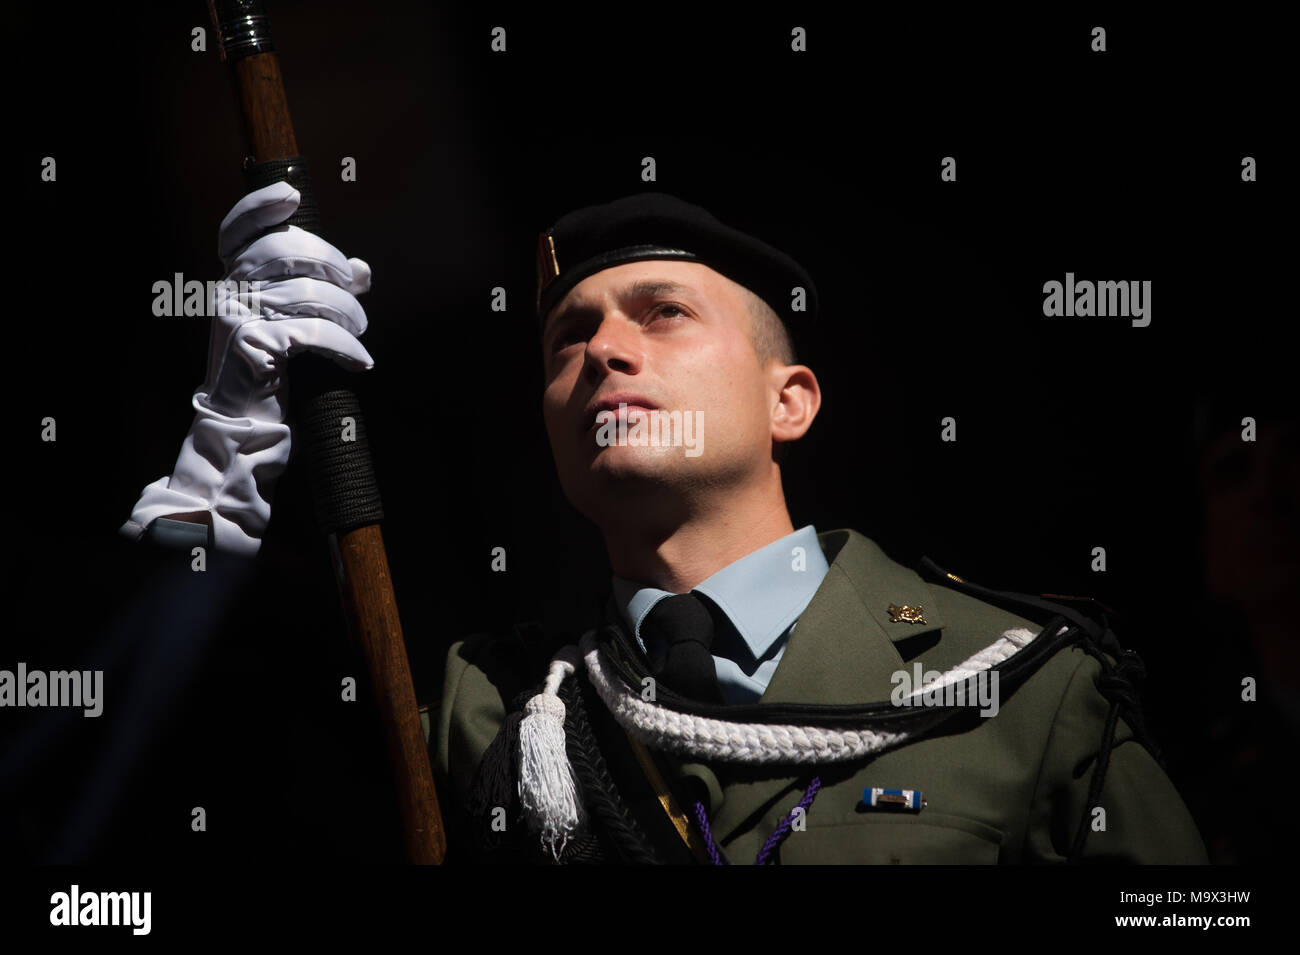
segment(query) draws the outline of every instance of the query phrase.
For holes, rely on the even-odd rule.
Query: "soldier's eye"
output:
[[[576,323],[569,323],[555,332],[551,344],[551,352],[558,352],[582,339],[581,333]]]

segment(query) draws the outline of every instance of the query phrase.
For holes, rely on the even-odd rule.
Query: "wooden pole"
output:
[[[346,373],[324,359],[304,354],[292,360],[289,377],[294,394],[307,394],[294,423],[295,439],[305,442],[318,519],[326,537],[342,606],[350,629],[362,649],[384,727],[398,797],[408,860],[418,864],[441,864],[445,853],[445,838],[379,521],[382,517],[360,407],[347,384]],[[229,62],[250,159],[245,161],[246,180],[285,178],[304,195],[300,209],[289,222],[320,234],[315,205],[292,126],[279,65],[260,0],[209,0],[209,7],[220,42],[223,61]],[[341,418],[352,417],[363,440],[344,440]]]

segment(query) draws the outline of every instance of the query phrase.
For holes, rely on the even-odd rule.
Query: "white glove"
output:
[[[258,237],[265,229],[287,220],[299,206],[300,193],[286,182],[277,182],[241,198],[220,225],[218,249],[229,282],[261,283],[250,292],[218,291],[213,309],[207,376],[191,400],[197,414],[171,474],[148,485],[119,533],[135,541],[158,516],[206,510],[212,519],[213,543],[218,549],[250,556],[257,553],[269,518],[274,487],[290,457],[291,439],[286,422],[288,357],[304,349],[324,354],[352,372],[373,367],[373,359],[357,339],[368,327],[365,313],[356,296],[369,290],[371,273],[365,261],[346,257],[320,237],[291,225]]]

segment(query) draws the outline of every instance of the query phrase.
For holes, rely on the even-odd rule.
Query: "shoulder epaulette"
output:
[[[1123,717],[1132,729],[1134,738],[1150,752],[1158,765],[1164,768],[1163,758],[1147,728],[1140,701],[1140,692],[1146,677],[1145,665],[1136,651],[1123,648],[1110,625],[1114,611],[1092,598],[1053,594],[1035,595],[993,590],[973,583],[940,567],[928,557],[923,557],[920,563],[923,570],[937,582],[1004,609],[1013,609],[1041,623],[1043,617],[1050,617],[1050,625],[1061,619],[1075,629],[1074,644],[1099,661],[1102,670],[1096,681],[1097,690],[1109,701],[1109,710],[1082,820],[1070,851],[1069,862],[1079,861],[1090,827],[1091,809],[1100,799],[1119,718]]]

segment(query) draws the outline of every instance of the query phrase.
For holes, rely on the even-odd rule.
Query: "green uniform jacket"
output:
[[[1013,693],[1003,695],[997,716],[978,719],[958,732],[926,737],[822,775],[826,782],[805,816],[805,829],[790,833],[779,850],[781,863],[1036,863],[1065,861],[1082,817],[1109,706],[1095,685],[1102,665],[1079,647],[1060,650]],[[920,661],[924,670],[946,671],[1017,627],[1040,631],[1040,625],[951,589],[927,583],[913,571],[889,559],[876,544],[854,531],[840,530],[818,535],[831,568],[799,621],[761,702],[848,704],[887,701],[896,686],[890,676]],[[1138,863],[1207,863],[1205,846],[1181,798],[1151,754],[1120,719],[1099,805],[1105,810],[1105,829],[1089,831],[1084,860]],[[504,720],[507,702],[480,663],[491,658],[490,639],[475,638],[455,644],[449,652],[443,696],[432,732],[434,767],[445,801],[466,799],[478,762]],[[711,831],[729,862],[750,865],[764,841],[800,799],[811,773],[789,777],[790,766],[758,772],[725,764],[684,763],[666,755],[660,760],[670,775],[695,776],[709,788]],[[863,790],[869,786],[921,790],[928,805],[916,814],[860,809]],[[892,622],[889,605],[923,606],[925,623]]]

